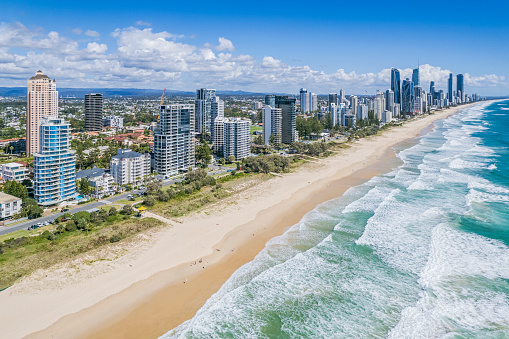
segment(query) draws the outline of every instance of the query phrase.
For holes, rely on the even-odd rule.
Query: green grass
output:
[[[258,131],[262,130],[262,126],[254,125],[250,125],[250,135],[252,135],[254,131]]]
[[[0,290],[11,285],[20,278],[42,268],[48,268],[56,264],[68,261],[80,254],[100,247],[109,244],[113,236],[120,240],[129,238],[147,229],[163,225],[162,221],[152,218],[132,219],[122,215],[108,217],[105,221],[94,226],[90,232],[80,231],[56,233],[51,241],[42,234],[38,236],[30,237],[31,232],[25,231],[19,231],[9,234],[7,239],[18,236],[16,240],[4,241],[6,236],[1,236],[0,259]]]

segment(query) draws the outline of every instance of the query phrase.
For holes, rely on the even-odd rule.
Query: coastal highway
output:
[[[86,211],[94,208],[98,208],[105,205],[109,205],[123,199],[127,199],[128,196],[132,194],[145,193],[144,188],[139,190],[135,190],[118,195],[105,199],[82,205],[72,209],[65,213],[74,214],[81,211]],[[11,226],[0,226],[0,235],[2,235],[27,228],[38,223],[44,223],[48,221],[52,221],[58,217],[63,215],[64,213],[60,212],[51,215],[29,220],[19,224]],[[216,166],[209,166],[213,170],[207,173],[209,175],[224,174],[232,169],[226,169]],[[177,178],[179,179],[167,180],[163,180],[163,186],[167,186],[183,180],[183,178]]]

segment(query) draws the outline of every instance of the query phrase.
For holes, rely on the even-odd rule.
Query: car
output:
[[[61,212],[66,212],[70,210],[67,208],[63,208],[62,207]]]

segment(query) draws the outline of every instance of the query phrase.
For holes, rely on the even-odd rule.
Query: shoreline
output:
[[[108,272],[56,289],[44,287],[44,278],[38,291],[28,294],[26,285],[32,282],[30,277],[14,285],[12,289],[0,293],[0,303],[4,306],[0,312],[0,325],[10,337],[65,338],[69,337],[86,338],[120,337],[125,338],[152,338],[163,334],[192,317],[211,295],[219,289],[235,270],[252,259],[264,248],[267,241],[283,233],[319,204],[342,195],[346,190],[394,167],[391,163],[396,157],[392,149],[398,144],[412,140],[436,121],[445,118],[468,105],[464,105],[411,121],[400,127],[395,127],[379,136],[359,140],[339,154],[303,166],[295,172],[263,182],[236,197],[236,203],[217,213],[189,217],[185,222],[161,231],[161,237],[141,252],[114,262]],[[48,282],[59,275],[50,270],[46,276]],[[36,314],[43,315],[28,325],[26,319],[33,319]],[[190,264],[203,258],[203,263],[198,266]],[[192,242],[182,243],[191,238]],[[256,197],[243,197],[250,194]]]

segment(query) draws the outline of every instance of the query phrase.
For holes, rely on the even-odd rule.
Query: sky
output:
[[[390,87],[390,68],[395,67],[401,69],[403,78],[411,76],[411,69],[420,65],[421,86],[429,91],[429,81],[433,80],[439,89],[446,90],[448,73],[465,74],[465,92],[486,95],[509,95],[509,6],[507,2],[486,0],[482,2],[458,1],[421,2],[417,1],[291,1],[135,1],[0,1],[0,87],[26,86],[26,81],[39,69],[57,80],[57,87],[124,88],[142,88],[192,91],[202,87],[256,92],[295,93],[302,87],[319,94],[335,93],[342,89],[348,94],[372,94]]]

